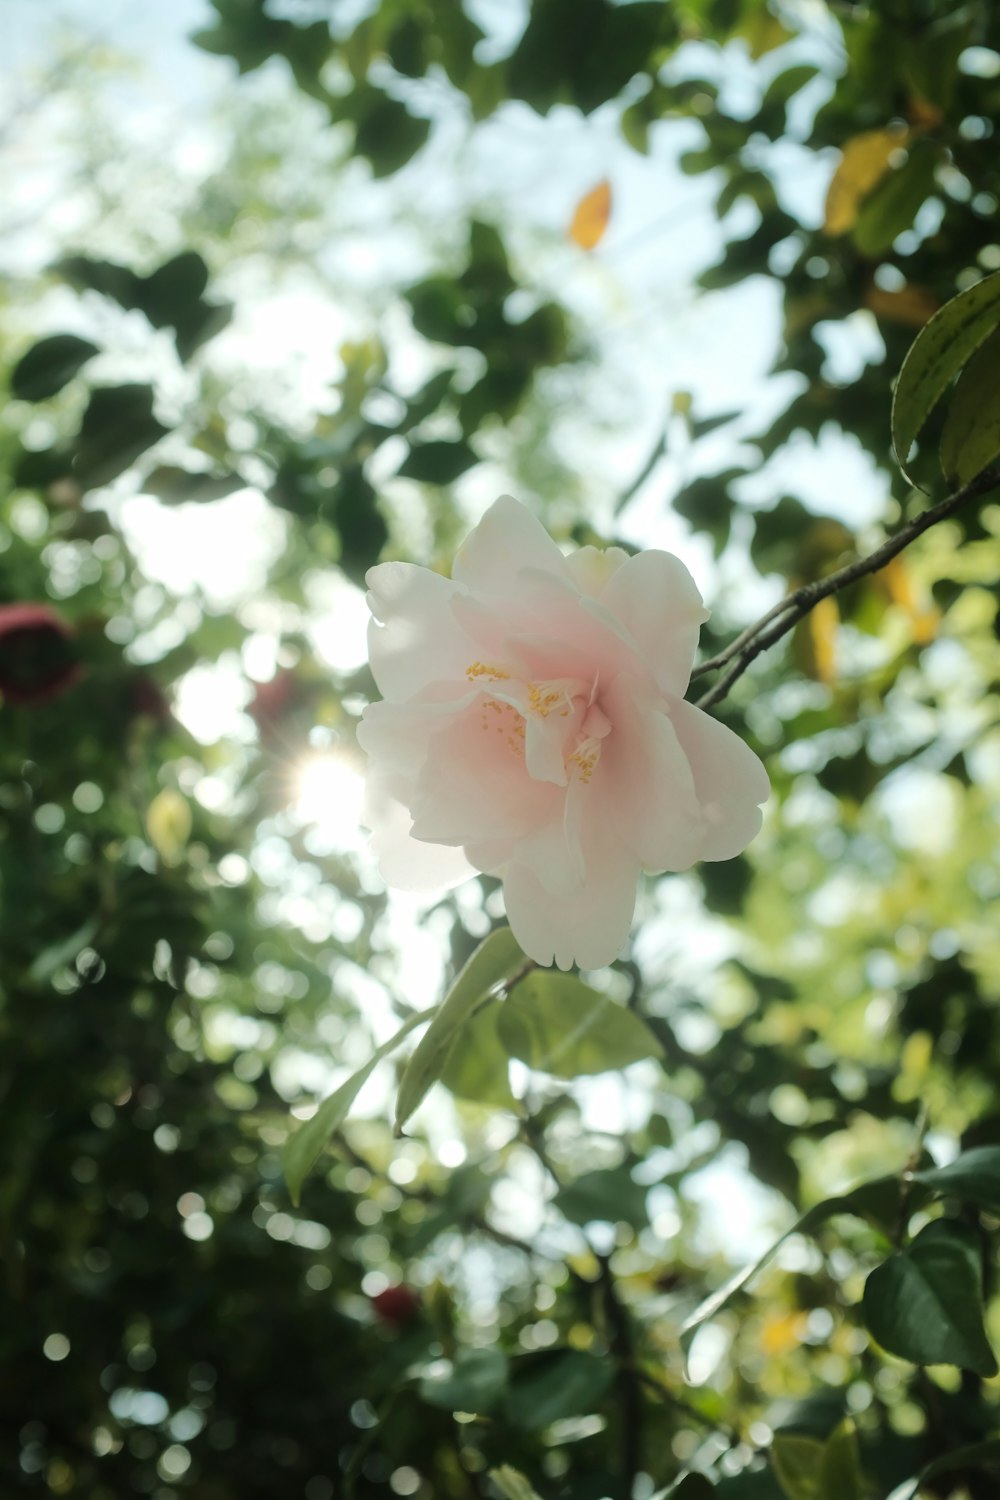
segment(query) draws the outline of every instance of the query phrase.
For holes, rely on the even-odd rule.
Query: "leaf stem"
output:
[[[692,680],[729,663],[728,669],[711,688],[696,701],[696,707],[707,709],[720,702],[756,657],[790,631],[821,600],[838,592],[860,578],[880,570],[920,535],[970,502],[1000,485],[1000,469],[988,468],[939,503],[914,517],[870,553],[824,578],[804,584],[774,606],[718,654],[694,669]]]

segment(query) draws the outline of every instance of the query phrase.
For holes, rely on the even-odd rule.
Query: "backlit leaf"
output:
[[[147,810],[146,817],[147,832],[151,843],[165,864],[172,865],[177,864],[190,837],[192,826],[192,815],[190,805],[182,793],[173,788],[168,787],[163,789],[154,797]]]
[[[771,1450],[771,1458],[774,1471],[787,1500],[821,1500],[821,1471],[824,1453],[824,1444],[815,1438],[799,1434],[780,1433],[775,1436]]]
[[[342,1125],[361,1090],[380,1061],[391,1053],[408,1034],[432,1015],[434,1010],[428,1009],[410,1016],[391,1038],[374,1052],[371,1058],[322,1102],[316,1112],[289,1137],[283,1152],[284,1175],[293,1203],[298,1203],[303,1182],[319,1158],[329,1139]]]
[[[489,1476],[506,1500],[541,1500],[537,1492],[520,1472],[508,1465],[504,1465],[497,1469],[490,1470]]]
[[[569,236],[581,249],[592,250],[597,246],[605,234],[609,222],[612,203],[611,182],[607,179],[603,179],[581,199],[576,208],[569,229]]]
[[[823,229],[831,237],[843,234],[854,228],[861,205],[889,170],[895,153],[906,145],[909,133],[904,127],[888,127],[861,133],[847,141],[827,192]]]
[[[641,1059],[661,1054],[661,1046],[644,1020],[570,974],[536,970],[524,977],[501,1007],[499,1034],[509,1054],[533,1068],[566,1079],[622,1068]]]
[[[527,961],[509,928],[503,927],[490,934],[476,950],[462,969],[406,1066],[401,1080],[397,1099],[395,1129],[400,1132],[431,1086],[440,1076],[450,1049],[461,1027],[491,990],[503,981],[511,978]]]
[[[985,469],[1000,456],[1000,330],[993,332],[971,358],[961,374],[949,403],[940,446],[940,458],[942,469],[949,483],[958,486],[966,483]]]
[[[931,412],[952,380],[1000,324],[1000,273],[995,273],[953,298],[932,317],[913,343],[904,361],[895,389],[892,412],[892,432],[894,451],[901,466],[905,464],[913,443]]]

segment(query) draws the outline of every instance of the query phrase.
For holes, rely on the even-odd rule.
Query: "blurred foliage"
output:
[[[781,308],[780,411],[724,440],[732,413],[698,412],[682,394],[639,479],[664,491],[677,455],[696,458],[669,503],[737,576],[794,587],[867,550],[830,501],[820,515],[785,473],[770,505],[747,504],[742,482],[801,435],[847,434],[883,476],[889,526],[924,503],[891,459],[891,388],[919,328],[998,267],[1000,16],[989,0],[766,5],[762,0],[534,0],[504,53],[481,7],[388,0],[363,8],[218,0],[193,42],[227,86],[219,159],[193,179],[139,154],[90,81],[102,58],[71,56],[39,88],[75,121],[60,142],[76,212],[54,224],[43,261],[2,272],[0,351],[11,395],[0,430],[0,973],[0,1478],[4,1492],[224,1500],[341,1497],[802,1500],[995,1496],[998,1466],[996,1265],[1000,952],[999,508],[988,500],[945,523],[759,660],[719,711],[766,756],[775,789],[767,830],[743,858],[649,885],[633,954],[587,982],[499,967],[512,999],[450,992],[465,1029],[403,1060],[415,1101],[440,1083],[397,1139],[387,1098],[347,1115],[374,1050],[415,1023],[414,985],[439,997],[501,915],[491,880],[413,918],[384,896],[367,856],[295,800],[314,761],[326,814],[348,799],[353,728],[373,685],[365,667],[331,665],[320,627],[381,555],[447,566],[482,464],[531,496],[558,535],[614,542],[550,429],[564,407],[623,449],[631,438],[577,378],[600,365],[600,330],[534,274],[522,227],[470,200],[441,224],[415,171],[449,129],[472,141],[524,110],[557,122],[607,111],[632,152],[672,154],[711,190],[723,248],[698,277],[702,296],[767,279]],[[230,515],[234,540],[266,521],[275,540],[266,579],[222,600],[201,584],[171,588],[135,553],[137,494],[163,515]],[[309,396],[300,371],[265,367],[256,322],[263,293],[294,289],[348,325]],[[419,250],[377,286],[322,267],[326,241],[376,237],[355,196],[374,176]],[[968,446],[933,413],[908,471],[933,488],[935,440],[960,478]],[[983,336],[950,420],[962,428],[981,384],[993,423],[996,348]],[[190,694],[212,703],[235,680],[239,702],[226,734],[194,733]],[[600,1029],[560,1068],[565,1008],[589,1007]],[[827,338],[868,330],[856,376],[833,375]],[[797,1222],[799,1228],[745,1290],[727,1278]],[[826,170],[826,207],[798,201],[794,162]],[[568,223],[568,253],[599,261],[610,239]],[[739,629],[721,590],[706,652]],[[333,1095],[311,1135],[288,1109]],[[580,1081],[605,1059],[632,1070]],[[281,1169],[298,1155],[294,1205]]]

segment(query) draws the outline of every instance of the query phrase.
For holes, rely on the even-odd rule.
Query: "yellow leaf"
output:
[[[177,863],[190,837],[192,826],[192,817],[190,807],[185,797],[176,789],[164,788],[151,802],[146,815],[146,826],[151,843],[165,864],[172,865]]]
[[[733,34],[746,42],[751,56],[755,61],[791,39],[792,34],[777,17],[764,10],[749,13]]]
[[[865,306],[879,318],[911,327],[922,327],[940,307],[940,301],[928,289],[916,284],[909,284],[898,290],[886,290],[874,285],[870,286],[865,295]]]
[[[913,642],[918,645],[927,645],[935,638],[941,614],[936,607],[917,597],[906,562],[901,556],[892,559],[881,571],[880,578],[891,601],[906,613],[910,620]]]
[[[893,126],[861,133],[847,141],[829,187],[825,204],[824,232],[832,236],[844,234],[854,226],[861,205],[890,169],[896,152],[906,145],[911,133],[905,126]]]
[[[610,180],[604,178],[581,199],[576,208],[569,230],[569,237],[582,249],[593,250],[604,236],[610,217],[612,200]]]
[[[766,1316],[761,1329],[760,1342],[763,1352],[772,1356],[786,1355],[799,1346],[807,1330],[807,1316],[801,1311],[797,1310],[786,1313],[773,1313]]]
[[[812,674],[820,681],[830,686],[837,678],[836,640],[840,621],[838,606],[834,596],[826,596],[815,605],[808,618],[812,663]]]

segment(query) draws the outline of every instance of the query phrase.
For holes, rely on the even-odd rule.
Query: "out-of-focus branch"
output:
[[[1000,485],[1000,469],[991,468],[984,471],[945,499],[910,520],[872,552],[824,578],[802,585],[745,630],[721,652],[694,669],[692,680],[728,664],[728,668],[711,689],[696,700],[697,707],[707,709],[719,702],[757,656],[788,633],[819,601],[836,593],[858,579],[878,571],[920,535],[970,502]]]

